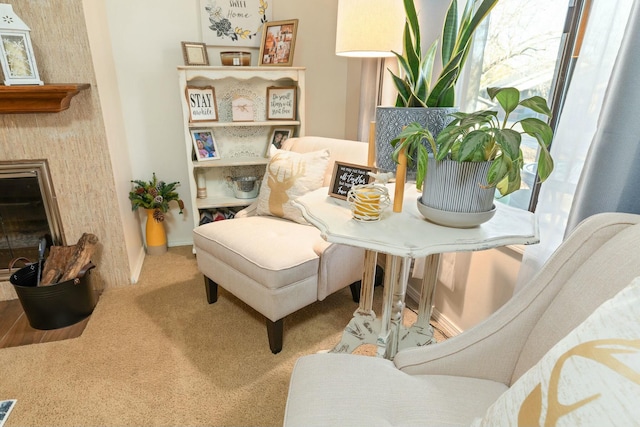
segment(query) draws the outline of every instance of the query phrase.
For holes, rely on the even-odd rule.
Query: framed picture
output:
[[[259,60],[258,64],[262,66],[291,66],[293,61],[298,19],[291,19],[293,20],[267,22],[263,26],[262,39],[260,47]]]
[[[218,121],[218,114],[214,88],[211,86],[202,87],[186,86],[185,94],[189,108],[189,121],[193,122]]]
[[[296,120],[296,97],[297,89],[295,86],[281,87],[272,86],[267,88],[267,120]]]
[[[293,136],[294,128],[292,127],[278,127],[273,129],[270,138],[270,142],[273,147],[277,149],[281,149],[282,145],[289,138]]]
[[[26,31],[21,33],[13,31],[0,31],[0,60],[4,77],[4,83],[6,86],[15,85],[43,85],[43,82],[40,80],[29,35]]]
[[[195,153],[197,161],[204,161],[220,159],[220,155],[213,133],[210,129],[192,129],[191,134]]]
[[[334,168],[329,188],[329,196],[341,199],[346,200],[348,192],[354,185],[362,185],[370,183],[374,181],[374,177],[367,174],[376,168],[360,165],[335,161]]]
[[[249,98],[244,96],[234,95],[232,101],[232,120],[235,122],[243,122],[254,121],[254,116],[253,101]]]
[[[204,66],[209,66],[209,61],[205,43],[189,42],[181,41],[182,48],[184,61],[185,65]]]
[[[223,1],[217,0],[200,0],[199,7],[203,40],[206,44],[217,46],[250,47],[258,47],[260,43],[263,24],[271,20],[272,16],[271,2],[262,0]]]

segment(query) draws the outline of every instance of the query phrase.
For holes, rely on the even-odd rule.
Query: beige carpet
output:
[[[263,318],[233,296],[220,289],[218,302],[212,305],[207,304],[202,276],[198,273],[191,247],[178,247],[161,256],[147,257],[139,283],[134,286],[108,290],[102,295],[82,336],[71,340],[2,349],[0,353],[0,400],[17,398],[17,403],[5,426],[276,426],[282,423],[291,370],[298,357],[332,347],[339,341],[342,331],[356,307],[347,288],[286,318],[283,351],[276,356],[270,352]],[[375,301],[379,305],[382,288],[376,288]]]

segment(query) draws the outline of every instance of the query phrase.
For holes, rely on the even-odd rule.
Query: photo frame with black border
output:
[[[198,42],[192,42],[182,41],[181,43],[184,61],[184,65],[195,66],[209,66],[209,61],[206,44]]]
[[[348,192],[354,185],[361,185],[368,184],[374,181],[376,179],[367,173],[374,172],[376,168],[362,165],[335,161],[334,167],[329,187],[328,195],[335,198],[346,200]]]
[[[258,66],[291,66],[293,63],[294,52],[297,33],[298,19],[285,20],[268,22],[263,23],[263,29],[258,62]]]
[[[217,160],[221,158],[220,153],[212,129],[191,129],[190,131],[196,160],[201,161]]]

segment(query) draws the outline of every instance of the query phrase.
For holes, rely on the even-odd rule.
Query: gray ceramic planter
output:
[[[427,174],[423,186],[423,193],[421,199],[422,207],[421,212],[426,218],[442,225],[472,227],[480,224],[489,220],[495,212],[494,200],[495,188],[486,188],[486,176],[492,162],[459,162],[448,159],[437,161],[430,157],[428,164]]]
[[[448,115],[459,110],[458,108],[442,108],[438,107],[428,108],[424,108],[414,107],[410,108],[396,107],[376,107],[376,165],[379,170],[385,172],[396,171],[397,164],[393,161],[392,156],[393,148],[390,143],[391,140],[395,139],[404,127],[416,121],[424,127],[427,127],[434,137],[449,123],[454,119]],[[408,168],[407,180],[415,179],[415,166]],[[428,147],[429,152],[432,150]]]

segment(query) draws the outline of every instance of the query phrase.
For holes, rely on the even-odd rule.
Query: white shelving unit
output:
[[[178,69],[184,129],[184,145],[188,171],[191,200],[184,202],[189,206],[195,225],[199,225],[201,210],[247,206],[256,199],[236,199],[229,177],[263,176],[268,159],[267,155],[273,130],[282,127],[293,129],[293,136],[303,136],[305,132],[305,67],[288,67],[180,66]],[[214,86],[218,115],[218,121],[191,122],[189,106],[186,96],[186,87],[205,87]],[[296,120],[267,120],[267,87],[296,87]],[[214,137],[220,155],[219,159],[203,161],[195,159],[191,130],[210,130]],[[234,122],[232,114],[232,100],[237,96],[251,100],[253,105],[253,121]],[[206,186],[206,197],[198,198],[198,181]]]

